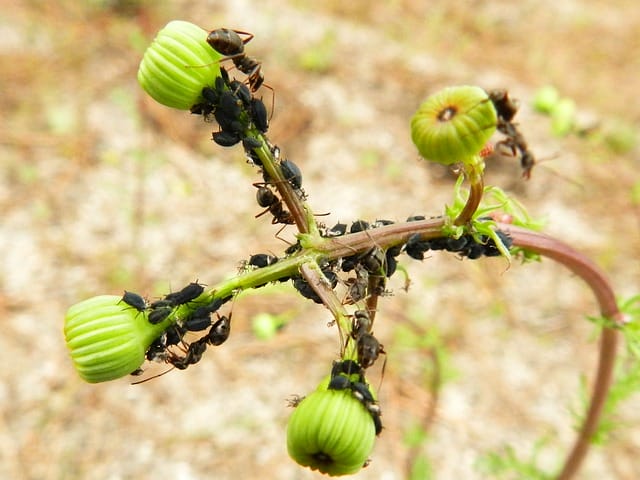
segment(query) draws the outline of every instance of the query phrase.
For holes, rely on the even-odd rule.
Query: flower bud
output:
[[[497,115],[493,104],[484,90],[474,86],[457,86],[444,89],[424,101],[411,119],[411,131],[412,139],[422,157],[428,160],[447,165],[459,162],[468,162],[479,154],[496,129]]]
[[[576,116],[576,109],[575,102],[572,100],[567,98],[563,98],[559,100],[551,114],[551,129],[554,135],[561,137],[565,136],[572,132],[575,126]]]
[[[120,296],[104,295],[90,298],[70,307],[65,315],[64,332],[66,341],[74,366],[82,378],[89,383],[96,383],[116,379],[134,372],[145,361],[145,353],[149,346],[167,327],[169,319],[154,326],[148,322],[146,314],[122,302]]]
[[[161,104],[178,109],[187,110],[194,105],[203,102],[201,93],[204,86],[213,87],[216,77],[220,75],[219,60],[224,57],[207,43],[207,32],[194,24],[184,21],[170,21],[159,33],[145,52],[138,71],[138,82],[149,95]]]
[[[360,470],[366,463],[373,448],[376,434],[374,424],[371,416],[362,403],[353,396],[350,390],[330,390],[324,389],[317,389],[301,401],[290,418],[287,430],[287,446],[289,454],[298,464],[331,476],[339,476],[353,474]]]

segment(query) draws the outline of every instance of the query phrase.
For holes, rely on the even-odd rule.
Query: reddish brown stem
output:
[[[470,182],[469,196],[465,205],[462,211],[454,221],[454,225],[459,226],[469,224],[473,218],[473,216],[479,206],[484,194],[484,181],[481,173],[482,167],[476,164],[473,164],[468,166],[468,170],[466,173]]]
[[[602,315],[621,325],[625,320],[618,308],[613,290],[610,283],[600,268],[587,258],[565,243],[545,235],[509,225],[500,224],[499,228],[512,236],[514,246],[521,247],[552,259],[562,264],[584,280],[594,293]],[[559,475],[557,480],[569,480],[577,473],[588,451],[591,439],[597,430],[609,389],[613,380],[618,333],[614,328],[605,327],[602,332],[597,370],[590,403],[586,416],[579,433]]]

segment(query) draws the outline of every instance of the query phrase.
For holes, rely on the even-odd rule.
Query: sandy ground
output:
[[[450,197],[454,177],[447,170],[420,162],[409,139],[408,120],[423,98],[445,85],[473,83],[487,88],[506,87],[523,102],[518,120],[538,158],[547,158],[525,183],[513,158],[491,160],[486,180],[507,190],[548,222],[546,229],[592,256],[608,273],[622,297],[639,292],[640,215],[630,192],[640,179],[638,149],[618,155],[595,138],[552,137],[549,121],[528,106],[537,88],[550,83],[577,103],[581,121],[605,129],[621,123],[637,129],[640,121],[637,80],[640,69],[640,7],[631,0],[570,2],[443,1],[349,2],[261,1],[145,2],[138,10],[125,2],[9,2],[0,0],[0,70],[2,81],[0,133],[0,247],[0,309],[6,326],[0,339],[0,477],[15,479],[230,479],[245,478],[312,479],[320,476],[295,465],[285,453],[286,397],[311,391],[327,371],[338,350],[337,332],[327,327],[327,312],[295,295],[290,287],[265,288],[236,302],[232,338],[193,367],[132,387],[127,379],[100,385],[84,384],[72,369],[60,330],[67,307],[89,296],[133,290],[154,297],[198,279],[210,285],[230,274],[251,254],[285,249],[266,216],[255,221],[255,171],[245,163],[240,149],[221,149],[210,141],[211,125],[147,100],[136,83],[136,69],[146,44],[171,19],[185,19],[209,29],[225,26],[255,33],[247,49],[263,60],[267,83],[277,92],[270,136],[304,171],[304,186],[315,212],[331,212],[326,222],[439,214]],[[571,407],[578,405],[581,375],[591,378],[595,362],[593,327],[583,317],[598,313],[588,289],[577,279],[551,262],[506,268],[503,260],[461,261],[443,253],[420,264],[403,257],[413,283],[406,293],[399,277],[390,283],[395,295],[382,302],[375,331],[389,354],[380,394],[385,427],[362,479],[404,479],[416,455],[403,439],[420,424],[435,398],[429,391],[434,366],[430,349],[418,347],[406,331],[437,333],[449,355],[440,374],[450,379],[440,392],[426,442],[418,451],[428,457],[435,479],[486,479],[475,466],[480,455],[510,444],[525,458],[538,438],[549,439],[540,461],[549,468],[557,464],[573,439]],[[640,416],[636,400],[621,411],[623,425],[606,447],[592,452],[580,479],[634,479],[640,477]],[[262,342],[251,334],[251,319],[260,312],[281,313],[294,320],[275,338]]]

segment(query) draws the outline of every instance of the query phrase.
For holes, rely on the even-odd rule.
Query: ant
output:
[[[254,217],[257,218],[268,212],[272,214],[273,216],[272,224],[281,223],[285,225],[290,225],[295,223],[292,214],[283,208],[282,200],[277,197],[277,195],[264,184],[254,184],[258,189],[256,197],[258,205],[266,209]]]
[[[244,51],[244,45],[253,39],[254,35],[250,33],[241,31],[224,28],[219,28],[208,33],[207,42],[212,48],[226,57],[225,59],[231,59],[236,67],[248,76],[248,82],[251,92],[257,91],[264,82],[264,75],[262,71],[261,63],[252,57],[248,56]],[[244,39],[239,36],[241,35],[247,36]]]
[[[362,369],[366,369],[374,364],[380,354],[386,354],[384,347],[375,337],[371,332],[372,322],[370,315],[366,310],[357,310],[353,316],[351,336],[356,342],[357,346],[357,350],[358,362]]]
[[[518,101],[510,98],[507,90],[501,89],[496,89],[488,92],[489,99],[492,103],[496,111],[498,118],[497,129],[508,138],[499,142],[495,145],[506,147],[511,150],[512,154],[520,153],[520,163],[523,170],[522,176],[526,179],[530,179],[532,169],[536,163],[536,159],[530,150],[524,137],[512,121],[518,111],[519,105]]]

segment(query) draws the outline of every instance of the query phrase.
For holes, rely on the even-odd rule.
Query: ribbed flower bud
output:
[[[207,32],[196,25],[185,21],[170,21],[159,33],[145,52],[138,71],[138,81],[144,90],[159,103],[174,108],[185,110],[203,101],[201,93],[204,86],[213,87],[216,77],[220,75],[219,59],[224,58],[207,43]]]
[[[444,89],[427,98],[420,106],[411,121],[411,131],[412,139],[422,157],[428,160],[447,165],[469,161],[479,154],[496,129],[497,119],[496,111],[486,92],[481,88],[473,86],[457,86]]]
[[[326,386],[316,390],[302,400],[293,413],[289,421],[287,431],[287,446],[289,454],[298,464],[331,476],[339,476],[353,474],[360,470],[366,463],[373,448],[376,434],[371,415],[362,403],[356,399],[350,390],[327,390]]]
[[[90,298],[70,307],[65,315],[64,332],[67,346],[76,369],[82,378],[89,383],[96,383],[116,379],[132,373],[144,362],[146,349],[167,328],[168,320],[155,325],[149,324],[146,314],[124,303],[120,296],[104,295]]]

